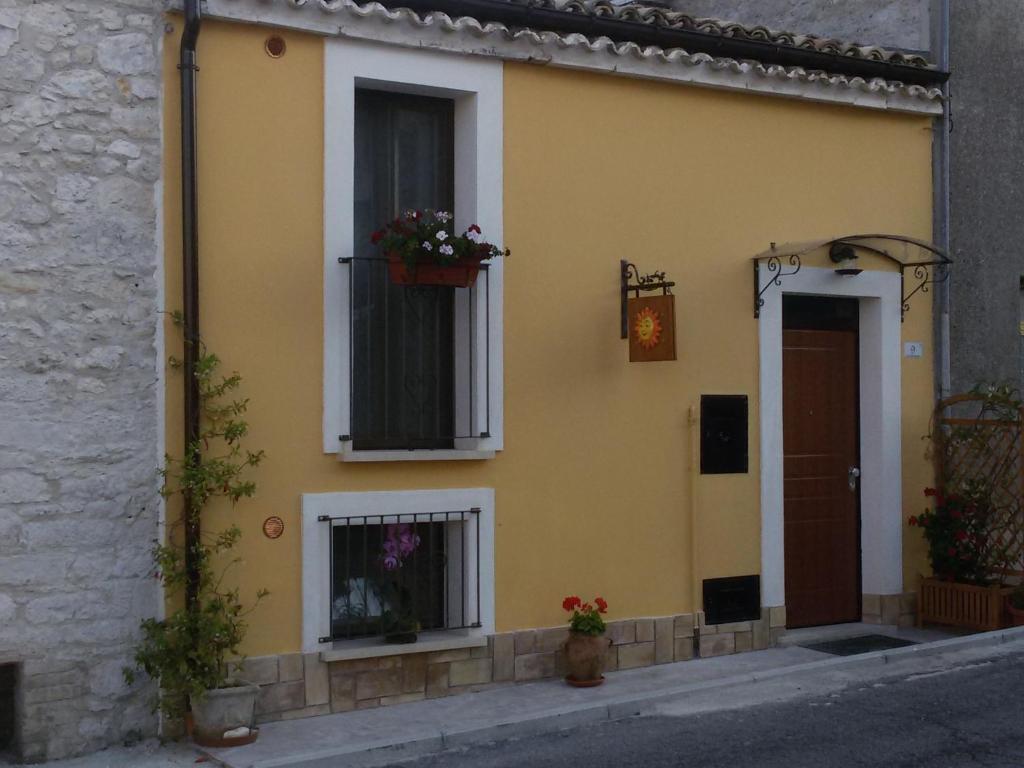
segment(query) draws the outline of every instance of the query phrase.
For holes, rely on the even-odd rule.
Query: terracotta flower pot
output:
[[[411,270],[397,254],[388,254],[388,271],[391,282],[400,285],[425,285],[467,287],[474,285],[480,270],[480,261],[468,259],[463,263],[444,265],[429,261],[420,261]]]
[[[602,683],[604,679],[602,673],[605,654],[612,641],[603,635],[592,636],[574,632],[570,632],[569,638],[565,642],[564,647],[567,671],[566,681],[571,685],[580,687],[598,685]]]

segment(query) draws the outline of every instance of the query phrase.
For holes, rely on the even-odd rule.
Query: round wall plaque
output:
[[[284,38],[279,35],[272,35],[265,40],[265,50],[268,56],[272,58],[280,58],[285,54],[286,48],[286,44]]]
[[[266,536],[271,539],[277,539],[283,534],[284,528],[284,522],[279,516],[270,516],[263,523],[263,531]]]

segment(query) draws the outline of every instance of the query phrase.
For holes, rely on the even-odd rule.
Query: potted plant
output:
[[[409,211],[372,234],[371,242],[387,256],[389,276],[393,283],[404,285],[430,285],[468,287],[474,284],[483,260],[509,255],[509,251],[484,241],[480,227],[474,224],[461,234],[455,235],[452,230],[453,215],[445,211]]]
[[[406,561],[416,550],[422,541],[412,525],[404,523],[387,524],[380,561],[383,572],[381,587],[382,622],[385,641],[391,643],[413,643],[418,639],[419,623],[415,610],[410,583],[416,576],[411,567],[406,566]]]
[[[263,452],[242,451],[240,443],[248,431],[243,417],[248,401],[229,398],[242,379],[236,374],[225,377],[218,375],[219,358],[203,349],[195,368],[202,420],[198,438],[188,447],[184,460],[167,459],[162,494],[166,497],[180,494],[184,500],[183,517],[169,528],[167,540],[154,546],[155,576],[165,584],[167,597],[179,606],[161,620],[150,618],[141,623],[141,639],[134,655],[135,666],[123,670],[130,685],[140,671],[159,683],[156,707],[173,720],[190,722],[185,712],[190,708],[192,737],[202,746],[225,746],[251,743],[259,732],[253,728],[255,701],[260,687],[235,678],[232,672],[240,658],[239,648],[246,631],[245,616],[269,593],[257,589],[254,604],[247,609],[243,605],[239,588],[224,586],[225,572],[240,560],[229,555],[242,535],[236,524],[218,532],[201,531],[200,512],[213,498],[222,497],[233,503],[253,495],[256,486],[243,475],[262,461]],[[192,557],[187,559],[182,533],[189,524],[200,533],[191,545]],[[181,365],[172,358],[172,368]],[[186,600],[177,599],[185,591]],[[174,318],[180,327],[180,315]]]
[[[605,654],[611,642],[609,638],[604,637],[606,626],[602,616],[607,611],[608,603],[601,597],[595,597],[594,604],[582,602],[578,596],[568,596],[563,600],[562,608],[569,613],[570,634],[564,645],[567,670],[566,682],[575,687],[591,687],[599,685],[605,681],[602,672]]]
[[[933,577],[922,580],[919,598],[919,621],[965,627],[985,631],[1002,627],[1005,599],[1011,590],[1001,585],[997,577],[1001,572],[1002,552],[999,533],[993,530],[993,521],[999,517],[994,512],[989,493],[983,483],[965,483],[961,490],[942,491],[932,488],[925,489],[925,496],[934,499],[934,507],[908,519],[910,526],[922,528],[927,541]]]

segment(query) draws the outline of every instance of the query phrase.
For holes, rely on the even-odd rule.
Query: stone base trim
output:
[[[862,599],[862,621],[869,624],[890,625],[901,627],[911,627],[915,624],[917,612],[917,594],[913,592],[906,592],[901,594],[885,595],[863,594]]]
[[[486,646],[417,653],[412,645],[406,654],[325,662],[319,653],[279,655],[246,659],[239,668],[239,676],[262,687],[256,706],[259,723],[371,708],[483,690],[500,685],[565,676],[565,662],[562,646],[568,635],[567,627],[515,631],[489,636]],[[764,608],[759,620],[707,626],[703,613],[609,621],[607,635],[611,641],[605,659],[606,672],[763,649],[776,644],[785,627],[785,608]]]

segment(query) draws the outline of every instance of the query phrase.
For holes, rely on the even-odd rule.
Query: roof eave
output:
[[[615,42],[630,42],[643,46],[656,46],[664,49],[679,48],[691,53],[705,53],[713,57],[757,61],[765,64],[816,70],[870,80],[875,78],[912,85],[939,87],[949,79],[949,73],[935,67],[921,67],[754,40],[740,39],[694,30],[672,28],[623,19],[567,11],[506,0],[379,0],[386,7],[393,10],[406,8],[420,14],[440,11],[453,17],[468,16],[482,22],[497,22],[507,26],[547,30],[558,33],[580,34],[590,38],[606,37]]]

